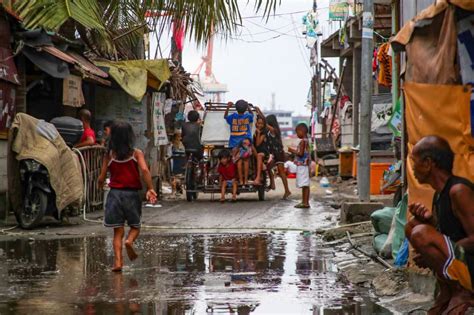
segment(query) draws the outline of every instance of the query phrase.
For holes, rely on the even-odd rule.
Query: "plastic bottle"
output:
[[[328,187],[330,186],[329,181],[327,177],[322,177],[320,181],[320,186],[323,187]]]

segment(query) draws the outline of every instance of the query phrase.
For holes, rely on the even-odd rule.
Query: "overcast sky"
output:
[[[311,72],[309,65],[309,50],[306,46],[306,41],[301,33],[303,12],[298,11],[308,11],[312,9],[313,0],[283,0],[276,13],[285,15],[271,17],[268,22],[259,18],[248,18],[256,15],[253,11],[253,0],[247,8],[246,0],[241,2],[241,13],[244,18],[240,34],[226,41],[216,38],[214,48],[213,71],[217,80],[227,85],[229,91],[226,95],[226,100],[235,101],[242,98],[264,108],[269,108],[271,103],[271,94],[275,92],[277,108],[294,111],[295,113],[309,115],[309,111],[305,107],[310,86]],[[187,71],[193,73],[201,62],[201,58],[204,53],[202,48],[197,48],[195,44],[186,40],[183,55],[183,65]],[[337,28],[339,22],[328,23],[328,6],[329,0],[318,0],[318,6],[324,38]],[[169,56],[169,41],[163,39],[161,43],[164,50],[164,55]],[[292,14],[286,13],[299,12]]]

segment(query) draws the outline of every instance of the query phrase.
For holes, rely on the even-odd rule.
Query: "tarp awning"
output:
[[[141,101],[146,92],[147,86],[150,86],[158,90],[161,88],[162,84],[170,78],[171,74],[168,64],[168,60],[164,59],[160,59],[156,60],[139,60],[117,61],[98,61],[94,63],[98,66],[108,68],[109,75],[131,96],[138,101]],[[157,79],[160,82],[156,82]]]
[[[402,28],[391,41],[392,48],[397,52],[405,50],[405,46],[409,43],[414,32],[416,28],[420,28],[425,26],[431,24],[434,17],[443,12],[448,8],[449,4],[454,5],[468,11],[474,11],[474,1],[458,0],[439,0],[435,2],[435,3],[423,10],[415,17],[404,25]]]

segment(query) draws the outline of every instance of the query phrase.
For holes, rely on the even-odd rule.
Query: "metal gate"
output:
[[[85,168],[85,173],[83,169],[83,174],[85,174],[85,178],[83,178],[86,184],[85,200],[86,206],[86,211],[90,212],[103,209],[104,197],[103,187],[99,187],[98,182],[98,178],[100,174],[103,158],[106,151],[105,147],[99,146],[91,146],[78,149],[82,155],[83,161],[81,161],[81,167]]]

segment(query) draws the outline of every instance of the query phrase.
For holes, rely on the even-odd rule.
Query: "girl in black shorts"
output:
[[[122,248],[125,235],[125,222],[129,225],[130,229],[125,241],[125,248],[130,260],[136,259],[137,255],[134,249],[133,245],[140,232],[141,220],[141,200],[139,192],[142,188],[141,177],[147,185],[146,197],[151,203],[155,203],[157,195],[153,188],[151,175],[146,163],[143,152],[134,148],[134,133],[131,125],[126,122],[114,122],[111,128],[110,142],[108,152],[104,157],[101,171],[98,181],[99,187],[103,187],[106,178],[107,170],[110,172],[110,181],[109,186],[111,189],[106,200],[104,218],[104,226],[113,228],[114,232],[113,246],[114,252],[114,265],[111,271],[120,272],[123,266]]]
[[[284,186],[285,192],[282,199],[286,200],[291,194],[288,186],[288,182],[284,165],[286,161],[286,155],[284,151],[281,136],[280,128],[275,115],[268,115],[266,118],[267,129],[268,129],[267,135],[267,139],[268,147],[270,152],[274,157],[275,164],[277,167],[278,172],[282,180]]]
[[[267,136],[267,130],[265,118],[263,115],[258,115],[256,123],[256,129],[253,141],[256,153],[257,165],[257,173],[255,179],[255,185],[261,185],[261,176],[263,169],[263,165],[269,161],[270,153],[268,149]],[[273,176],[271,172],[269,172],[270,176],[271,186],[272,189],[275,189],[275,185]]]

